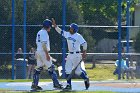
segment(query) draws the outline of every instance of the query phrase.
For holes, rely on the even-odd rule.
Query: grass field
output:
[[[95,81],[96,79],[96,81],[105,80],[117,80],[117,76],[113,75],[113,70],[114,72],[115,66],[114,65],[106,64],[96,64],[96,67],[92,69],[91,70],[92,64],[88,63],[86,65],[85,63],[86,70],[88,75],[90,79],[91,80]],[[29,79],[17,79],[13,80],[9,79],[0,79],[0,82],[30,82],[33,80]],[[45,81],[51,81],[51,79],[41,79],[40,81],[44,82]],[[79,79],[72,79],[75,80],[81,80]]]
[[[113,72],[115,68],[114,63],[113,65],[107,64],[96,64],[96,68],[90,69],[92,65],[93,64],[86,64],[86,68],[88,75],[91,81],[92,80],[117,80],[117,76],[113,75]]]

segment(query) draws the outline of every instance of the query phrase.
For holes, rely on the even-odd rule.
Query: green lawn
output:
[[[114,72],[115,66],[114,65],[100,64],[96,64],[96,68],[91,69],[92,65],[92,64],[87,63],[89,64],[85,64],[87,73],[90,79],[91,80],[95,81],[96,80],[100,81],[101,80],[117,80],[117,76],[113,75],[113,70]],[[30,80],[26,79],[17,79],[13,80],[9,79],[0,79],[0,82],[31,82],[32,80],[33,79],[28,79]],[[51,79],[41,79],[40,81],[44,82],[45,81],[51,81]],[[79,79],[72,79],[75,80],[81,80]],[[61,77],[60,79],[62,80]]]
[[[90,64],[86,64],[86,68],[88,69],[86,69],[89,77],[91,81],[92,80],[117,80],[117,76],[113,75],[113,70],[114,72],[115,66],[114,65],[106,64],[96,64],[96,68],[90,69],[92,65]]]

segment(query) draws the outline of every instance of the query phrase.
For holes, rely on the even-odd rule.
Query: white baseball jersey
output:
[[[67,39],[68,47],[69,52],[74,52],[81,51],[80,46],[81,44],[86,43],[85,39],[78,33],[73,34],[69,34],[71,33],[69,32],[64,31],[63,34],[63,36]],[[57,32],[61,34],[61,30],[62,31],[59,27],[57,27],[55,28]]]
[[[78,33],[73,34],[69,34],[71,33],[69,32],[64,31],[64,36],[67,40],[69,53],[70,52],[72,52],[81,51],[80,46],[82,44],[86,42],[84,38]]]
[[[38,51],[42,51],[43,50],[42,43],[45,43],[46,45],[47,51],[50,51],[50,44],[48,32],[44,29],[42,28],[37,34],[36,38],[37,50]]]
[[[46,56],[45,52],[42,51],[44,51],[42,46],[44,42],[45,46],[46,44],[47,51],[50,51],[50,44],[48,32],[44,29],[42,28],[37,34],[36,39],[37,49],[36,53],[37,63],[37,67],[41,67],[45,66],[46,68],[44,69],[51,67],[52,63],[51,59],[50,61],[48,61],[46,60]]]

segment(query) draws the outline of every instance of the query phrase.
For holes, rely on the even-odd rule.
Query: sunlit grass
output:
[[[96,64],[96,67],[92,69],[91,70],[92,64],[88,64],[90,63],[86,64],[85,63],[86,70],[88,75],[90,79],[91,80],[95,81],[96,80],[117,80],[117,76],[113,75],[113,70],[114,72],[115,66],[114,65],[110,65],[109,63],[109,65],[105,64]],[[17,79],[13,80],[9,79],[0,79],[0,82],[32,82],[32,79]],[[46,82],[53,81],[51,79],[40,79],[40,82]],[[72,79],[77,81],[78,80],[82,80],[80,79]],[[62,80],[62,81],[66,79],[62,79],[60,77],[60,80]]]
[[[114,72],[115,66],[114,65],[106,64],[96,64],[96,67],[92,69],[89,68],[92,67],[92,64],[86,64],[86,69],[87,67],[86,71],[87,69],[87,73],[91,81],[92,80],[117,80],[117,76],[113,75],[113,70]]]

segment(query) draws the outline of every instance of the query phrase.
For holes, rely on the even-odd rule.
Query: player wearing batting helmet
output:
[[[48,27],[46,28],[52,27],[52,21],[48,19],[45,19],[43,22],[43,27]]]
[[[59,83],[58,78],[57,80],[57,75],[55,71],[55,67],[52,63],[52,59],[50,55],[49,56],[50,46],[50,42],[48,32],[50,32],[50,30],[52,26],[52,21],[48,19],[45,19],[43,22],[43,28],[37,33],[36,40],[37,49],[36,54],[37,62],[37,66],[35,70],[34,71],[33,80],[32,84],[31,89],[36,90],[41,90],[43,89],[39,86],[38,85],[39,80],[39,76],[42,70],[46,68],[48,68],[45,70],[47,70],[52,79],[53,83],[53,87],[56,88],[62,89],[62,85],[60,84]]]
[[[76,23],[72,23],[70,26],[70,28],[72,28],[74,32],[74,33],[78,32],[78,25]]]
[[[82,36],[81,34],[77,33],[78,31],[78,25],[74,23],[73,22],[70,26],[70,28],[69,32],[63,31],[63,35],[67,40],[69,54],[67,55],[65,67],[66,74],[66,78],[68,78],[70,76],[73,69],[74,68],[76,68],[75,71],[76,74],[80,76],[80,77],[84,79],[86,89],[88,89],[90,85],[89,83],[89,79],[86,73],[85,68],[83,65],[83,69],[81,65],[83,62],[84,64],[83,60],[82,63],[81,60],[84,59],[85,59],[86,55],[87,46],[87,42],[85,40]],[[63,89],[66,90],[70,90],[72,89],[71,80],[71,76],[70,79],[67,79],[67,86]],[[56,31],[57,31],[60,35],[62,30],[56,25],[56,24],[54,19],[52,17],[52,23],[54,26]],[[81,53],[81,48],[80,50],[81,45],[83,47],[82,56]],[[80,61],[81,63],[81,64],[79,64]]]

